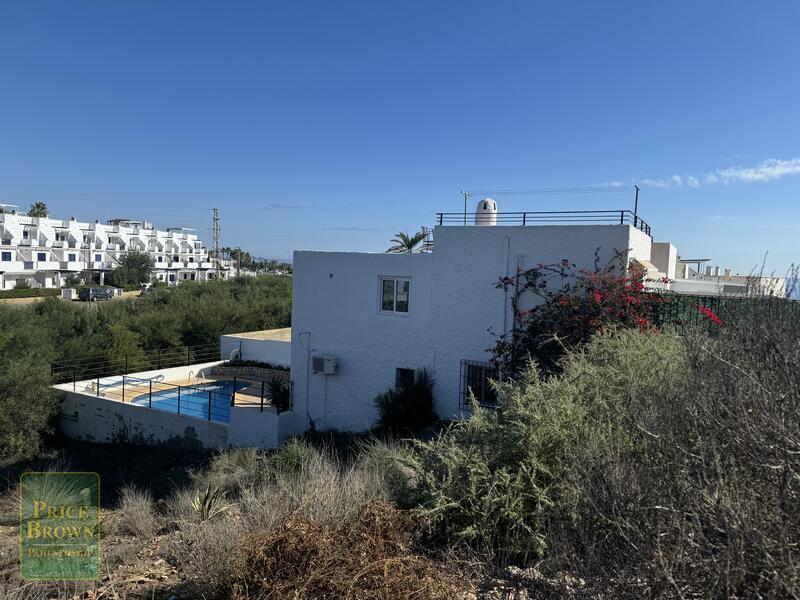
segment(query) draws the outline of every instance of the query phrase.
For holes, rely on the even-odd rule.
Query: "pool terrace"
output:
[[[236,376],[230,377],[200,374],[196,376],[191,371],[186,378],[167,381],[163,374],[145,377],[134,375],[107,377],[73,384],[73,391],[80,391],[99,398],[220,422],[229,422],[232,406],[257,408],[260,412],[272,408],[279,413],[291,409],[291,390],[287,372],[276,372],[269,380]]]
[[[293,410],[291,373],[288,368],[290,342],[287,329],[261,333],[226,335],[215,348],[195,347],[170,350],[151,356],[106,361],[94,359],[79,359],[53,364],[53,375],[58,383],[53,387],[65,394],[59,421],[61,430],[69,437],[100,442],[124,441],[152,444],[184,439],[212,448],[235,446],[275,447],[288,436],[300,432],[305,426],[305,419]],[[224,359],[235,358],[246,361],[239,365]],[[134,371],[130,365],[141,363],[145,368]]]

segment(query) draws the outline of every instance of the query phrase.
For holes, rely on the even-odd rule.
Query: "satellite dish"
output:
[[[241,353],[239,349],[234,349],[230,354],[228,359],[232,362],[240,359],[241,357]]]

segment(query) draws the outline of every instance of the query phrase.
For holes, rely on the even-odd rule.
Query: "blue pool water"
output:
[[[131,402],[135,404],[169,412],[220,422],[230,422],[231,396],[233,392],[234,381],[218,381],[166,390],[154,391],[151,398],[150,393],[138,397]],[[237,382],[236,388],[238,392],[248,386],[246,383]]]

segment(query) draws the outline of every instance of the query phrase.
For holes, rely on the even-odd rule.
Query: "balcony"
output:
[[[34,270],[43,271],[56,271],[60,270],[60,264],[58,261],[48,260],[46,261],[34,261],[32,262]]]
[[[0,271],[7,273],[12,273],[21,272],[25,270],[24,262],[15,260],[13,261],[0,261]]]
[[[59,264],[59,270],[66,271],[76,272],[80,272],[86,269],[86,263],[83,261],[61,261]]]

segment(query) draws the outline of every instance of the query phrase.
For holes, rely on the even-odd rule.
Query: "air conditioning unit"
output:
[[[312,357],[312,371],[315,373],[322,373],[328,375],[334,375],[338,370],[338,360],[336,357],[328,355],[316,355]]]

